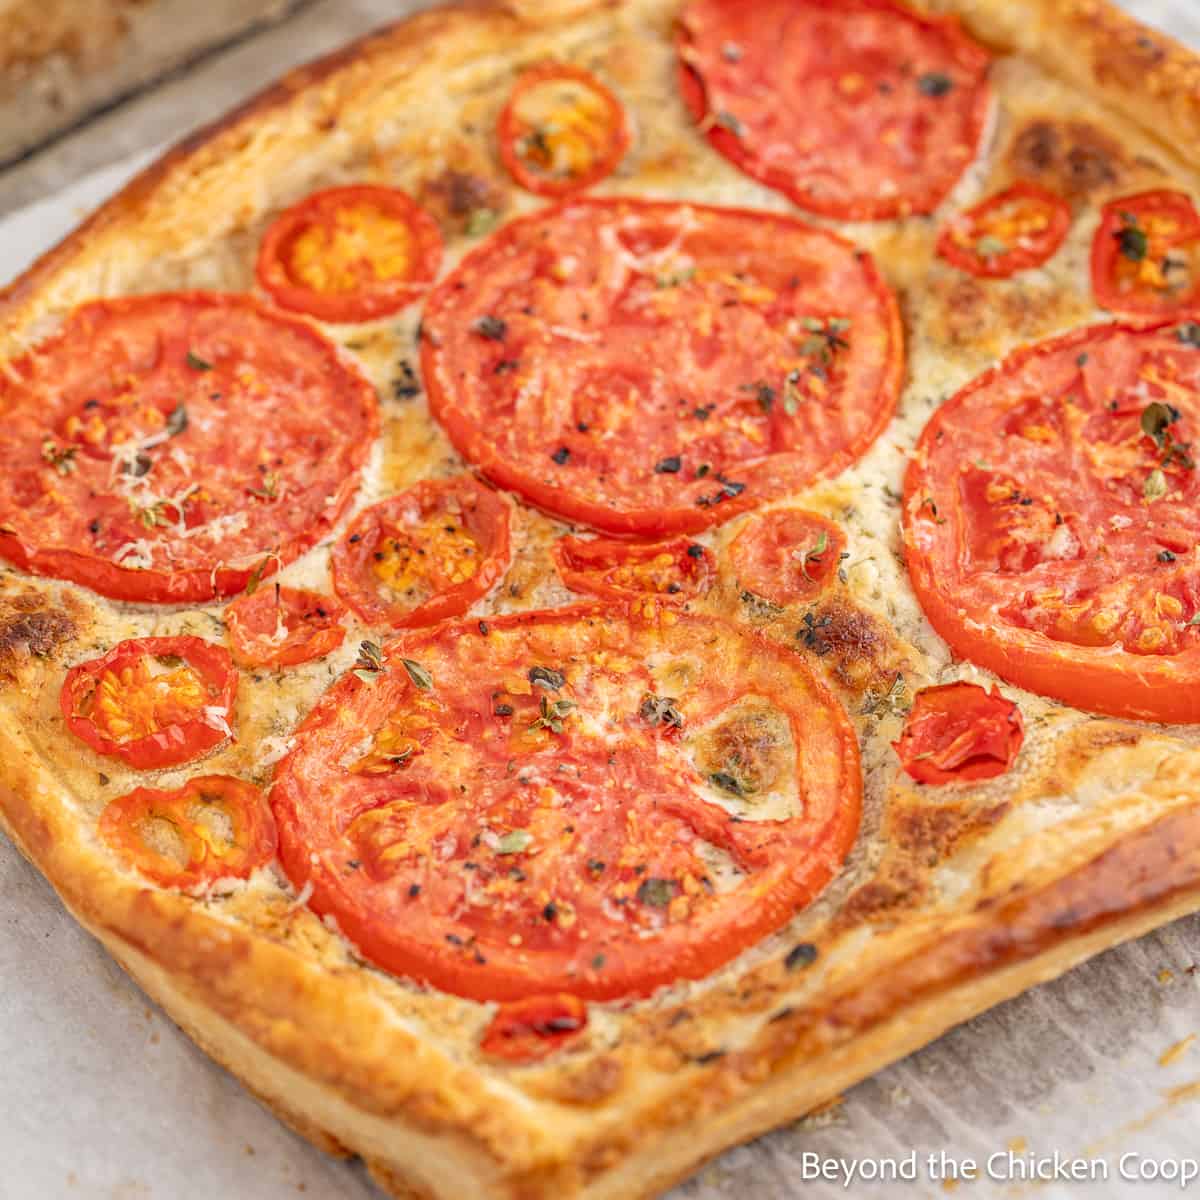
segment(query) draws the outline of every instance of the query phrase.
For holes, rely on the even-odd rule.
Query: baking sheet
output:
[[[1200,1168],[1200,1036],[1200,960],[1200,917],[1192,917],[1096,958],[1065,977],[992,1010],[854,1089],[835,1107],[726,1154],[672,1193],[671,1200],[824,1200],[837,1196],[944,1196],[952,1190],[979,1200],[1032,1193],[1044,1197],[1200,1196],[1200,1178],[1184,1184],[1183,1175]],[[365,1200],[378,1196],[359,1165],[335,1163],[290,1133],[187,1040],[63,911],[49,887],[0,836],[0,1200],[296,1200]],[[152,155],[143,150],[0,222],[0,278],[10,278]],[[245,88],[341,37],[348,37],[404,6],[383,0],[319,5],[290,24],[234,51],[240,70],[256,62]],[[1126,6],[1200,47],[1200,7],[1195,0],[1146,0]],[[203,72],[171,100],[181,112],[206,93]],[[164,131],[150,121],[140,145],[156,142]],[[228,59],[210,68],[217,75],[230,70]],[[963,1182],[947,1181],[955,1165]]]

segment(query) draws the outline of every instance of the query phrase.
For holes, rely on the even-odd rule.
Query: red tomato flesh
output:
[[[940,235],[937,246],[939,255],[954,266],[975,276],[999,278],[1042,265],[1059,249],[1070,227],[1071,210],[1065,199],[1034,183],[1019,182],[951,219]]]
[[[553,546],[555,566],[565,585],[577,592],[615,599],[652,595],[683,600],[702,594],[710,587],[714,570],[713,557],[706,548],[688,538],[679,538],[662,542],[631,542],[614,539],[589,539],[562,537]]]
[[[341,623],[347,609],[327,596],[307,590],[265,584],[240,597],[227,607],[224,616],[234,662],[245,668],[294,666],[325,656],[341,645],[346,635]]]
[[[996,777],[1010,769],[1023,741],[1023,720],[1016,704],[1004,698],[994,684],[990,693],[977,684],[958,682],[918,691],[899,741],[893,744],[904,770],[916,781],[927,784],[976,781]]]
[[[806,602],[821,592],[836,574],[846,543],[845,535],[836,524],[816,514],[793,508],[782,508],[751,516],[730,546],[729,561],[739,588],[781,606]]]

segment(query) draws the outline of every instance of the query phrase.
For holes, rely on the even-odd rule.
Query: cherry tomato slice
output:
[[[231,737],[237,674],[227,649],[193,636],[139,638],[122,641],[101,657],[81,663],[69,670],[60,693],[60,705],[69,729],[99,754],[115,757],[138,769],[155,769],[190,762]]]
[[[111,598],[142,603],[198,603],[239,593],[266,554],[274,571],[329,533],[352,496],[379,424],[375,389],[313,325],[244,296],[172,292],[95,301],[74,309],[58,332],[0,373],[0,554],[23,569],[76,582]]]
[[[934,211],[978,152],[988,106],[988,53],[963,32],[957,19],[926,16],[890,0],[689,0],[677,21],[681,98],[714,148],[745,174],[783,193],[802,208],[841,220],[878,220]]]
[[[587,188],[614,172],[631,142],[624,107],[608,88],[587,70],[560,63],[543,63],[524,72],[518,80],[500,116],[497,131],[501,157],[510,174],[520,186],[535,194],[558,197]]]
[[[613,539],[587,539],[564,537],[555,541],[553,549],[555,566],[565,585],[575,591],[607,598],[631,598],[648,594],[683,599],[703,594],[711,584],[714,565],[712,556],[706,548],[688,538],[648,543],[630,542]]]
[[[444,248],[437,222],[402,191],[375,185],[356,185],[317,191],[279,215],[264,234],[255,268],[259,283],[280,307],[335,323],[365,322],[394,313],[420,297],[437,274]]]
[[[819,893],[838,869],[857,833],[861,795],[857,742],[847,716],[797,653],[749,630],[662,604],[648,618],[628,605],[594,604],[453,622],[404,633],[385,646],[380,670],[348,673],[321,698],[296,733],[291,753],[278,764],[270,797],[280,829],[281,863],[297,888],[311,887],[313,911],[330,915],[367,958],[385,969],[473,999],[507,1001],[565,991],[584,1000],[648,994],[663,984],[702,977],[784,923]]]
[[[426,480],[359,513],[333,550],[331,560],[335,591],[365,622],[398,628],[425,625],[463,613],[499,581],[509,564],[512,504],[504,497],[466,474],[446,480]]]
[[[1106,203],[1092,246],[1091,269],[1093,291],[1098,305],[1117,313],[1167,315],[1200,305],[1200,217],[1190,197],[1178,191],[1156,190]]]
[[[294,666],[325,656],[341,645],[346,633],[340,623],[347,610],[336,601],[317,592],[277,585],[261,584],[253,592],[240,597],[226,608],[224,616],[234,662],[245,668]]]
[[[139,788],[110,802],[101,814],[99,828],[102,838],[124,862],[144,877],[164,887],[197,890],[225,878],[243,879],[275,857],[276,835],[273,819],[261,791],[248,783],[227,775],[198,776],[175,790]]]
[[[994,684],[990,693],[977,684],[958,682],[918,691],[899,740],[893,745],[904,769],[917,783],[932,784],[974,781],[996,777],[1011,769],[1024,739],[1023,721],[1017,704],[1004,698]]]
[[[728,550],[729,563],[739,588],[776,604],[785,606],[805,602],[821,592],[836,573],[846,542],[843,532],[836,524],[816,514],[793,508],[782,508],[751,516]]]
[[[915,592],[932,625],[956,653],[1011,682],[1088,711],[1153,721],[1200,722],[1200,479],[1194,446],[1200,424],[1200,324],[1163,320],[1089,327],[1019,350],[940,406],[919,438],[906,477],[903,505],[905,559]]]
[[[501,1005],[482,1036],[480,1048],[484,1054],[515,1063],[526,1063],[544,1059],[580,1034],[588,1023],[586,1005],[576,996],[563,993],[546,996],[535,996]]]
[[[1032,182],[1018,182],[950,220],[939,236],[936,250],[942,258],[962,270],[980,277],[999,278],[1042,265],[1059,249],[1071,224],[1071,209],[1065,199]]]

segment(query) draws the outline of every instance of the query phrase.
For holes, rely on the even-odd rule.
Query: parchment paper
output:
[[[782,1200],[794,1197],[944,1196],[952,1188],[977,1200],[1029,1193],[1050,1197],[1200,1196],[1200,1178],[1181,1188],[1180,1173],[1200,1167],[1200,1038],[1190,1049],[1184,1040],[1200,1032],[1200,921],[1195,916],[1097,958],[1065,977],[989,1012],[849,1092],[841,1105],[726,1154],[672,1194],[671,1200]],[[377,1195],[360,1166],[335,1163],[292,1135],[178,1032],[62,910],[48,885],[0,837],[0,1200],[296,1200],[366,1200]],[[10,278],[150,156],[145,150],[184,127],[164,128],[164,111],[191,125],[222,108],[289,66],[414,5],[385,0],[329,1],[182,79],[101,122],[0,180],[0,197],[100,162],[105,145],[143,150],[0,222],[0,278]],[[1195,0],[1128,0],[1138,14],[1200,47],[1200,4]],[[1054,1174],[1054,1154],[1085,1181],[1022,1182],[1036,1155],[1040,1172]],[[958,1186],[944,1181],[943,1157],[976,1162],[979,1177]],[[884,1184],[863,1182],[861,1174],[881,1171],[917,1177]]]

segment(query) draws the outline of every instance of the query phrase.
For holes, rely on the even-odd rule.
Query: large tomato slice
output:
[[[956,19],[921,16],[893,0],[691,0],[680,17],[678,38],[682,97],[714,147],[746,174],[786,194],[802,208],[840,219],[869,220],[932,212],[945,197],[978,151],[988,102],[986,51],[963,33]]]
[[[1022,350],[962,390],[935,413],[920,438],[906,478],[904,505],[906,560],[918,596],[933,626],[957,653],[1022,686],[1088,710],[1151,720],[1200,722],[1200,488],[1191,444],[1200,418],[1200,325],[1159,322],[1143,325],[1118,324],[1086,328]]]
[[[470,255],[434,291],[425,311],[423,362],[431,406],[458,449],[495,481],[550,512],[615,533],[649,536],[696,531],[779,494],[792,492],[855,461],[883,429],[894,409],[903,365],[897,305],[869,256],[834,235],[778,214],[620,199],[581,199],[513,221]]]
[[[1091,269],[1093,289],[1098,305],[1115,312],[1133,314],[1176,314],[1200,304],[1200,215],[1188,195],[1176,191],[1158,190],[1120,199],[1105,204],[1092,246]]]
[[[509,500],[467,474],[444,480],[425,480],[360,512],[335,546],[330,559],[336,592],[364,621],[398,628],[423,625],[463,613],[498,582],[509,566],[512,504]]]
[[[980,277],[1002,278],[1043,264],[1056,252],[1065,238],[1071,224],[1071,209],[1066,200],[1035,183],[1021,181],[989,197],[974,207],[953,217],[940,234],[937,245],[938,255],[962,270]]]
[[[297,888],[311,884],[314,910],[329,915],[370,960],[389,970],[471,998],[509,1000],[557,992],[593,999],[646,994],[663,984],[703,976],[782,924],[816,895],[838,869],[858,828],[861,786],[856,739],[844,711],[794,653],[748,631],[665,607],[651,621],[635,621],[620,607],[580,606],[414,630],[388,644],[382,670],[352,672],[329,689],[297,732],[294,750],[278,765],[271,797],[280,829],[281,863]]]
[[[196,603],[241,591],[267,551],[273,565],[293,559],[330,529],[349,499],[377,428],[377,402],[373,389],[309,323],[273,312],[247,297],[181,293],[96,301],[74,310],[58,333],[0,374],[0,555],[29,571],[76,581],[112,598],[144,602]]]
[[[541,195],[560,196],[586,188],[607,176],[618,166],[631,138],[621,102],[590,72],[570,65],[550,62],[529,68],[518,80],[500,116],[497,129],[501,157],[513,178],[524,188]]]
[[[119,643],[101,657],[78,664],[67,673],[60,695],[60,706],[69,729],[98,753],[115,757],[138,769],[156,769],[192,761],[232,736],[233,709],[238,675],[226,648],[193,636],[133,638]]]
[[[261,792],[251,784],[229,776],[199,776],[172,790],[139,788],[110,802],[101,814],[99,827],[102,838],[125,862],[147,878],[163,886],[194,890],[225,878],[245,878],[275,857],[276,837],[272,815]]]
[[[435,220],[402,191],[377,185],[356,185],[328,189],[312,194],[279,215],[264,234],[255,269],[259,283],[279,306],[335,323],[368,321],[393,313],[421,296],[438,271],[443,249],[441,233]]]

